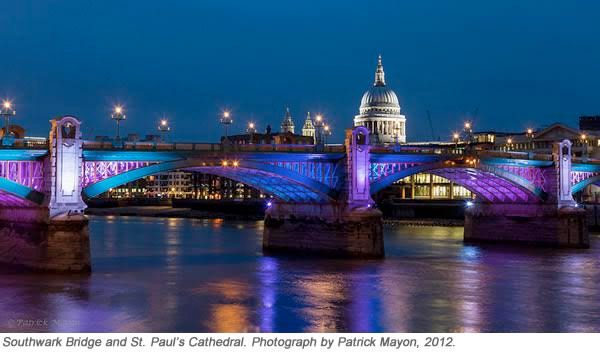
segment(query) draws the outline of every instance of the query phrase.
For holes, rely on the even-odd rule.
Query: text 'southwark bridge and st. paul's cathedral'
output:
[[[488,241],[535,242],[548,245],[585,247],[589,245],[584,211],[578,207],[571,194],[600,180],[600,163],[589,160],[577,161],[572,159],[571,142],[567,140],[555,144],[551,155],[486,150],[469,143],[453,146],[402,146],[406,139],[405,118],[401,113],[397,96],[386,85],[380,57],[373,87],[364,94],[354,127],[346,130],[345,141],[343,145],[233,144],[227,141],[215,144],[197,143],[123,143],[116,145],[83,140],[81,136],[81,123],[76,117],[66,116],[53,119],[47,145],[37,146],[18,140],[9,146],[0,146],[0,262],[21,265],[38,269],[64,271],[87,271],[91,270],[89,239],[84,199],[94,197],[120,185],[154,174],[174,170],[207,173],[239,181],[275,197],[266,210],[263,242],[265,251],[318,252],[338,256],[382,257],[384,253],[381,213],[374,206],[372,195],[401,179],[418,173],[427,173],[444,177],[476,194],[476,201],[466,209],[464,241]]]

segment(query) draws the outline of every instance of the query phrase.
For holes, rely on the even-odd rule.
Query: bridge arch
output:
[[[337,195],[337,191],[318,181],[312,179],[290,170],[281,167],[250,160],[241,161],[237,166],[233,166],[231,161],[226,167],[220,162],[199,158],[163,162],[146,166],[125,172],[97,182],[88,186],[83,189],[83,194],[88,197],[94,197],[112,188],[158,173],[179,170],[195,171],[225,177],[240,182],[288,202],[325,202],[333,200]]]
[[[457,164],[447,160],[437,162],[413,166],[379,179],[371,184],[371,194],[378,192],[403,178],[420,173],[428,173],[440,176],[468,189],[486,202],[499,202],[503,203],[518,202],[540,202],[546,198],[546,193],[524,178],[496,167],[484,164],[471,165]]]
[[[598,183],[600,182],[600,175],[596,175],[588,178],[577,183],[573,184],[571,193],[574,194],[582,190],[589,185],[593,184]]]
[[[41,205],[44,201],[44,194],[19,183],[4,178],[0,178],[0,205],[17,206],[19,207]]]

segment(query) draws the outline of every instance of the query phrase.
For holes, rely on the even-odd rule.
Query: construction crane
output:
[[[431,132],[431,139],[434,140],[435,140],[434,128],[433,127],[430,113],[429,109],[426,109],[428,120]]]

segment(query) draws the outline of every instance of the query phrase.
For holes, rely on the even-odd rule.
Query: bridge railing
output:
[[[478,152],[478,155],[482,157],[498,157],[512,159],[533,160],[552,161],[553,159],[552,154],[547,154],[527,152],[502,151],[496,150],[485,150]]]
[[[460,147],[444,147],[422,146],[400,145],[398,146],[374,146],[370,149],[372,153],[410,153],[425,154],[448,155],[460,155],[464,154],[464,148]]]
[[[4,148],[9,149],[48,149],[48,139],[42,138],[25,138],[21,139],[16,139],[12,140],[12,145],[4,145],[4,146],[0,144],[0,149]]]
[[[317,150],[314,145],[296,144],[228,144],[226,145],[218,143],[169,143],[147,142],[128,142],[118,143],[98,141],[85,141],[83,147],[87,150],[121,150],[144,151],[199,151],[216,152],[220,151],[245,152],[345,152],[345,146],[336,144],[326,145]]]

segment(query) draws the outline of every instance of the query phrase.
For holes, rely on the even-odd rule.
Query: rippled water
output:
[[[385,230],[386,258],[378,261],[350,260],[281,256],[263,256],[261,252],[262,222],[121,217],[92,217],[90,223],[94,272],[91,276],[78,276],[0,273],[0,331],[168,331],[220,332],[239,331],[290,332],[313,331],[349,331],[353,332],[398,331],[421,332],[474,331],[600,331],[600,241],[594,239],[590,250],[568,250],[462,245],[462,228],[440,227],[403,227]]]

